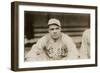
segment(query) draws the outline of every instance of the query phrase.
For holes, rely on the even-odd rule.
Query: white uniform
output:
[[[82,38],[82,42],[80,50],[80,57],[81,59],[85,59],[90,58],[90,30],[88,29],[84,31],[83,34]]]
[[[41,60],[39,61],[48,60],[58,60],[73,59],[77,59],[78,57],[78,52],[76,47],[74,43],[70,37],[69,36],[62,33],[62,35],[56,42],[51,38],[49,34],[46,35],[40,39],[39,39],[35,45],[33,45],[31,50],[26,56],[26,60],[29,61],[37,61]]]

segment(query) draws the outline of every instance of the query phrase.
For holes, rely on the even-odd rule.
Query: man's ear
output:
[[[62,30],[62,28],[60,27],[61,32]]]

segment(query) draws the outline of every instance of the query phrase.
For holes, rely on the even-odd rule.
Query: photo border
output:
[[[83,5],[85,6],[81,5],[75,5],[61,4],[57,4],[43,3],[28,2],[23,2],[15,1],[17,2],[12,2],[11,5],[11,70],[16,71],[21,71],[34,70],[38,70],[53,69],[67,68],[71,68],[84,67],[88,67],[97,66],[97,7],[95,6],[87,6]],[[62,7],[67,8],[65,7],[72,8],[77,8],[90,9],[94,9],[95,11],[95,28],[96,26],[95,31],[95,64],[90,64],[78,65],[64,66],[60,66],[46,67],[42,67],[28,68],[19,68],[19,64],[18,60],[19,60],[18,54],[19,48],[18,50],[19,44],[18,46],[19,39],[18,35],[19,37],[18,29],[19,31],[19,23],[18,25],[19,21],[18,22],[19,15],[18,17],[19,13],[18,14],[19,10],[18,6],[20,5],[32,5],[30,6],[34,5],[39,6],[43,6],[58,7]]]

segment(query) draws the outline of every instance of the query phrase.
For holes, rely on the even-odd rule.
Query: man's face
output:
[[[54,24],[53,26],[53,24],[49,26],[49,31],[51,38],[52,38],[56,40],[57,39],[61,36],[61,27]]]

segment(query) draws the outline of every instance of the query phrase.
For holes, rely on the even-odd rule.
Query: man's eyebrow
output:
[[[52,29],[56,29],[54,28],[49,28]]]

